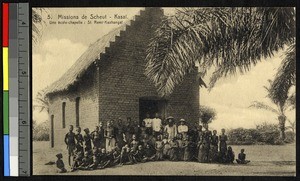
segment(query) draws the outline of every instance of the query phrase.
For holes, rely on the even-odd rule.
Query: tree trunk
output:
[[[280,134],[280,138],[281,140],[285,140],[285,126],[286,116],[284,115],[280,115],[279,117],[278,115],[279,124]]]

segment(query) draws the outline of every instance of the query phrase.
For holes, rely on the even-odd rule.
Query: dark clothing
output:
[[[242,153],[239,153],[238,155],[238,159],[236,159],[236,162],[239,164],[246,164],[250,162],[249,160],[246,160],[246,154]]]
[[[60,159],[59,158],[56,162],[56,166],[59,170],[59,173],[64,173],[68,171],[66,170],[63,162],[61,159]]]
[[[211,138],[211,145],[218,146],[219,138],[217,135],[212,135]]]
[[[100,135],[98,131],[94,131],[91,133],[91,137],[93,142],[93,146],[97,148],[100,148],[101,146],[101,142]]]
[[[91,140],[91,136],[89,134],[85,134],[83,137],[84,143],[84,151],[88,151],[92,149]]]
[[[219,138],[220,145],[219,143],[220,159],[219,157],[221,163],[222,161],[223,163],[226,162],[227,145],[226,140],[227,142],[227,135],[220,135]]]
[[[227,153],[227,158],[226,156],[227,160],[226,158],[226,163],[233,163],[234,159],[235,156],[233,151],[232,150],[228,150]]]
[[[172,139],[169,143],[171,148],[170,151],[170,155],[169,153],[170,157],[170,160],[173,161],[178,161],[178,142],[176,140],[172,141]]]
[[[68,132],[65,136],[65,140],[64,140],[67,146],[68,153],[69,157],[74,155],[75,145],[75,133],[71,132]]]
[[[183,140],[182,143],[183,152],[183,156],[182,160],[184,161],[188,161],[192,158],[190,158],[191,156],[190,151],[190,147],[191,145],[189,141],[187,140]]]
[[[78,144],[82,146],[83,146],[83,140],[84,142],[82,134],[75,134],[76,145],[77,144]]]

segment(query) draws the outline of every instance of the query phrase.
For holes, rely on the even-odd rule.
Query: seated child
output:
[[[183,154],[183,161],[189,161],[191,156],[190,155],[190,149],[191,145],[189,139],[190,139],[188,135],[187,135],[183,138],[182,142]]]
[[[77,168],[81,170],[86,170],[90,164],[91,165],[93,162],[92,151],[85,151],[84,153],[84,157],[83,157],[81,165]]]
[[[99,152],[97,147],[94,147],[92,151],[92,155],[93,153],[92,158],[92,165],[91,163],[88,167],[89,169],[93,169],[93,170],[97,168],[99,163]]]
[[[178,144],[177,155],[178,160],[183,160],[184,149],[183,144],[183,140],[182,142],[183,135],[181,134],[177,134],[177,139],[176,140]]]
[[[249,160],[246,160],[246,154],[244,153],[244,149],[241,149],[241,153],[238,154],[238,159],[236,159],[236,162],[239,164],[246,164],[250,162]]]
[[[145,150],[144,151],[144,155],[143,162],[152,161],[155,159],[155,153],[153,149],[151,148],[149,144],[147,144]]]
[[[120,165],[122,165],[130,161],[129,158],[130,149],[128,145],[129,144],[125,144],[122,148],[120,155]]]
[[[226,157],[227,159],[226,158],[226,163],[233,163],[234,159],[235,156],[231,146],[228,146]]]
[[[102,147],[101,152],[99,156],[99,161],[98,168],[103,169],[107,167],[110,163],[111,162],[110,153],[106,153],[106,149],[104,147],[103,149]]]
[[[168,136],[169,135],[165,134],[162,141],[163,143],[163,158],[165,159],[169,159],[170,150],[171,148],[168,140]]]
[[[143,146],[141,145],[139,145],[137,150],[134,155],[133,155],[136,162],[142,162],[142,161],[144,157],[144,153]]]
[[[175,137],[169,142],[171,149],[170,147],[170,151],[169,153],[171,154],[169,154],[171,162],[172,161],[178,161],[178,143]]]
[[[119,147],[116,147],[112,150],[111,155],[111,162],[110,166],[114,166],[120,163],[120,152]]]
[[[83,148],[81,145],[77,144],[76,147],[74,154],[74,160],[71,171],[74,171],[81,165],[83,157],[84,157],[84,153]]]
[[[138,150],[137,149],[139,142],[138,142],[135,134],[132,135],[132,140],[130,144],[130,147],[134,149],[134,150]]]
[[[156,161],[160,161],[163,160],[163,143],[161,139],[161,135],[159,135],[158,134],[157,139],[155,143],[155,147],[156,153],[155,159]]]
[[[63,157],[61,153],[60,153],[56,155],[57,159],[56,163],[56,167],[60,170],[57,171],[60,173],[66,173],[67,171],[65,168],[64,163],[62,159]]]

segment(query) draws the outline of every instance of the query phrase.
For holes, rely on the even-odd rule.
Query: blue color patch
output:
[[[9,135],[4,135],[4,155],[3,153],[4,159],[4,176],[10,176],[10,162],[9,147]]]

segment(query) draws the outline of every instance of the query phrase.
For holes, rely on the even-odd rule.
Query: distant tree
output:
[[[47,111],[48,114],[49,112],[49,100],[47,96],[46,96],[44,91],[40,91],[39,93],[38,91],[36,98],[34,99],[33,106],[33,110],[39,110],[39,112],[46,111]]]
[[[200,119],[202,124],[208,124],[212,122],[212,120],[214,120],[215,119],[217,114],[215,110],[216,109],[211,108],[207,106],[200,106]]]
[[[273,86],[273,82],[270,80],[269,79],[270,86],[268,87],[264,87],[267,91],[268,92],[267,96],[276,106],[276,108],[273,107],[263,102],[255,101],[248,107],[253,107],[258,109],[262,109],[270,111],[276,114],[277,114],[279,123],[280,135],[280,137],[283,141],[285,138],[285,123],[287,119],[286,115],[285,114],[286,110],[292,105],[287,101],[288,99],[288,97],[284,96],[278,96],[280,97],[274,96],[273,97],[272,90]]]

